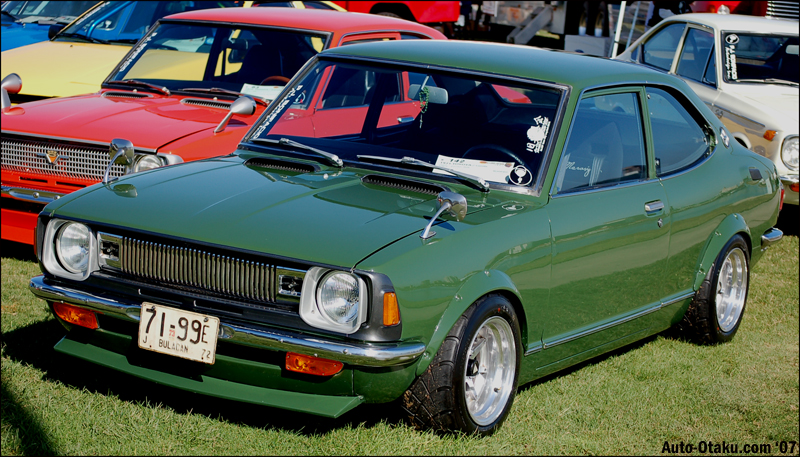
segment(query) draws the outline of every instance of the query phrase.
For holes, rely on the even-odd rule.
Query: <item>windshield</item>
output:
[[[26,23],[37,22],[42,20],[59,22],[60,23],[68,23],[73,21],[77,17],[94,5],[98,1],[92,0],[90,1],[14,1],[4,2],[2,9],[3,12],[7,13],[17,21]]]
[[[763,35],[737,32],[738,33],[723,33],[722,40],[725,52],[722,57],[725,70],[723,76],[727,82],[743,82],[790,83],[797,85],[798,79],[798,36]]]
[[[125,80],[135,80],[166,88],[171,91],[185,91],[234,96],[246,94],[266,100],[272,100],[300,67],[324,47],[328,36],[324,34],[304,33],[254,26],[209,25],[183,22],[159,24],[120,66],[118,70],[106,81],[106,85]]]
[[[394,167],[397,172],[413,171],[431,173],[437,176],[455,176],[443,168],[496,185],[523,187],[533,186],[554,134],[553,124],[562,95],[560,90],[548,86],[505,81],[461,73],[425,70],[414,67],[382,66],[319,60],[304,73],[301,79],[284,93],[263,116],[247,139],[255,144],[275,145],[285,138],[335,155],[347,162]],[[294,155],[303,150],[296,148],[285,152]]]
[[[86,41],[100,43],[133,44],[137,42],[157,20],[165,16],[186,11],[224,7],[240,6],[241,2],[232,1],[111,1],[102,3],[75,22],[66,27],[56,36],[54,40],[75,41]]]

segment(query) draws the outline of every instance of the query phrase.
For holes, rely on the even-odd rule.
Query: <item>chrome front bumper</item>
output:
[[[348,343],[326,340],[316,336],[303,335],[281,330],[255,330],[222,321],[220,325],[219,338],[227,342],[258,348],[280,351],[292,352],[335,360],[358,366],[382,367],[405,364],[411,362],[420,356],[425,350],[425,344],[416,342],[404,343]],[[99,296],[49,283],[44,276],[37,276],[30,280],[29,288],[36,297],[51,302],[62,302],[97,311],[109,316],[132,322],[140,322],[141,303],[135,304],[118,301],[111,298]]]
[[[60,193],[26,188],[6,186],[2,186],[0,193],[4,196],[18,200],[28,202],[38,203],[45,205],[62,197],[64,194]]]

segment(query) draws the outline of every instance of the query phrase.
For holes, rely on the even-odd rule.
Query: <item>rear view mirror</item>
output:
[[[0,89],[2,100],[0,108],[4,109],[10,107],[11,103],[9,94],[18,94],[22,87],[22,82],[20,77],[16,73],[12,73],[3,78],[0,84]]]
[[[434,104],[448,104],[448,93],[446,89],[433,86],[426,86],[425,89],[427,92],[427,100],[422,100]],[[408,92],[408,97],[412,100],[420,100],[421,85],[417,84],[410,84]],[[422,98],[426,97],[423,93]]]

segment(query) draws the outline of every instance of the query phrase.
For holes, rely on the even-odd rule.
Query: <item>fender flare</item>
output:
[[[464,282],[450,302],[439,321],[433,334],[417,366],[416,375],[420,375],[427,369],[450,330],[465,311],[480,298],[491,293],[498,293],[505,296],[511,303],[517,313],[519,319],[522,343],[524,348],[526,338],[525,325],[525,319],[521,305],[522,301],[519,290],[509,276],[498,270],[486,270],[475,273]]]
[[[697,291],[710,271],[720,252],[731,238],[737,234],[746,234],[745,239],[752,254],[752,238],[750,230],[743,216],[737,213],[727,215],[717,227],[707,240],[695,270],[696,274],[693,286],[693,290]]]

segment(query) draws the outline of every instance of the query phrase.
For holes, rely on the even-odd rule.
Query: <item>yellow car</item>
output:
[[[132,47],[159,18],[183,11],[236,6],[278,6],[301,8],[320,8],[344,11],[341,7],[330,2],[299,2],[205,1],[108,1],[100,3],[60,30],[55,25],[50,32],[50,40],[2,52],[2,76],[15,73],[21,77],[24,85],[18,94],[11,94],[11,100],[14,104],[54,97],[79,95],[98,91],[103,80],[108,76],[130,51]]]

